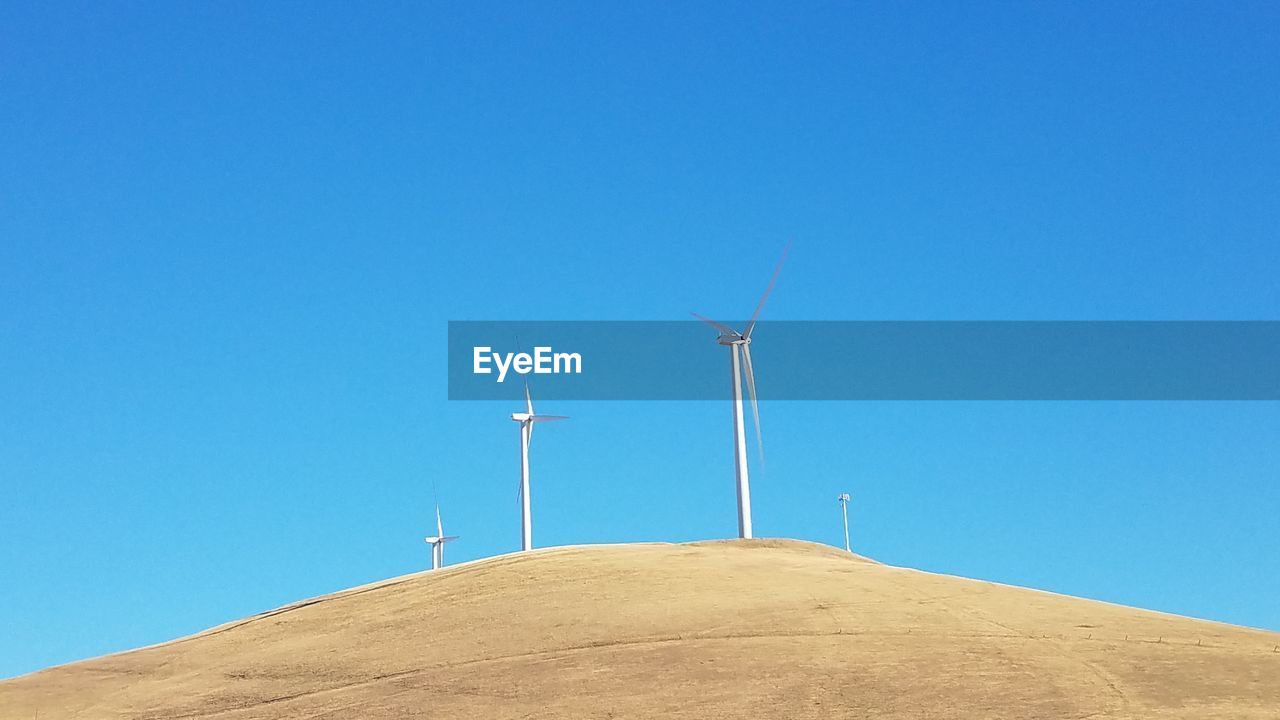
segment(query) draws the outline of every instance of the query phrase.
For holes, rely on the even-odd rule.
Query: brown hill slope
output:
[[[972,718],[1280,718],[1280,635],[1012,587],[881,565],[821,546],[791,541],[736,541],[707,543],[569,547],[501,557],[402,578],[296,604],[162,645],[59,667],[0,683],[0,718],[11,720],[73,718],[364,719],[393,718]]]

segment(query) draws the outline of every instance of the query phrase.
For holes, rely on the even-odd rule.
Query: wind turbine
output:
[[[742,371],[744,365],[747,387],[749,392],[759,454],[762,462],[764,457],[753,368],[750,353],[751,336],[762,309],[776,282],[779,273],[789,250],[789,245],[784,251],[763,294],[743,332],[739,332],[722,323],[712,320],[697,313],[691,313],[698,319],[714,327],[720,332],[718,343],[729,347],[731,356],[732,392],[732,408],[734,439],[734,453],[737,487],[739,538],[752,538],[750,496],[742,392]]]
[[[847,505],[850,500],[850,495],[847,493],[842,493],[836,498],[841,505],[844,524],[844,532],[845,548],[846,552],[851,552],[849,537],[849,533],[847,515]]]
[[[445,544],[454,540],[459,539],[459,536],[445,536],[443,532],[441,518],[438,503],[436,507],[437,531],[437,535],[426,537],[424,541],[432,547],[432,569],[435,570],[443,566],[443,550]]]
[[[529,451],[534,424],[568,419],[568,416],[540,415],[536,414],[533,407],[527,381],[525,386],[526,412],[511,413],[511,419],[519,423],[521,440],[521,476],[518,495],[522,508],[522,551],[532,550]]]

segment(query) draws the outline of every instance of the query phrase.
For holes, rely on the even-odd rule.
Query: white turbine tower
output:
[[[846,552],[851,552],[849,537],[849,532],[847,516],[847,505],[850,500],[850,495],[847,493],[842,493],[836,498],[841,505],[844,524],[844,532],[845,548]]]
[[[432,569],[435,570],[443,566],[443,550],[445,544],[454,540],[459,539],[459,536],[444,536],[439,508],[437,503],[436,507],[437,535],[426,537],[425,542],[431,546],[432,552]]]
[[[522,551],[528,551],[532,549],[531,511],[530,490],[529,451],[534,424],[569,419],[565,416],[541,415],[536,414],[533,407],[527,381],[525,384],[526,412],[511,413],[511,419],[520,424],[521,474],[518,495],[522,509]]]
[[[749,322],[743,332],[736,331],[724,324],[695,313],[691,313],[698,319],[716,328],[720,333],[718,343],[729,347],[731,356],[732,392],[732,408],[734,439],[734,453],[737,487],[739,538],[752,538],[751,510],[742,391],[742,372],[744,364],[747,387],[750,397],[759,454],[762,462],[764,457],[754,376],[750,350],[751,336],[762,309],[775,284],[790,246],[784,252]]]

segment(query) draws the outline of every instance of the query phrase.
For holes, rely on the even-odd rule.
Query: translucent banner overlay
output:
[[[749,346],[760,400],[1280,400],[1280,321],[1145,322],[899,321],[865,322],[781,321],[758,323]],[[526,379],[538,400],[724,400],[731,391],[731,351],[718,342],[718,330],[699,322],[569,321],[450,321],[448,328],[448,395],[451,400],[520,400]],[[724,323],[741,331],[744,321]],[[507,374],[499,383],[503,363]]]

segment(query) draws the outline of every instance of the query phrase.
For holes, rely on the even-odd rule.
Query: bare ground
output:
[[[1063,718],[1280,718],[1280,634],[1173,616],[1036,591],[882,565],[823,546],[791,541],[759,541],[568,547],[504,556],[388,581],[294,604],[165,644],[67,665],[0,682],[0,718],[297,720],[409,718],[953,718],[980,720]]]

